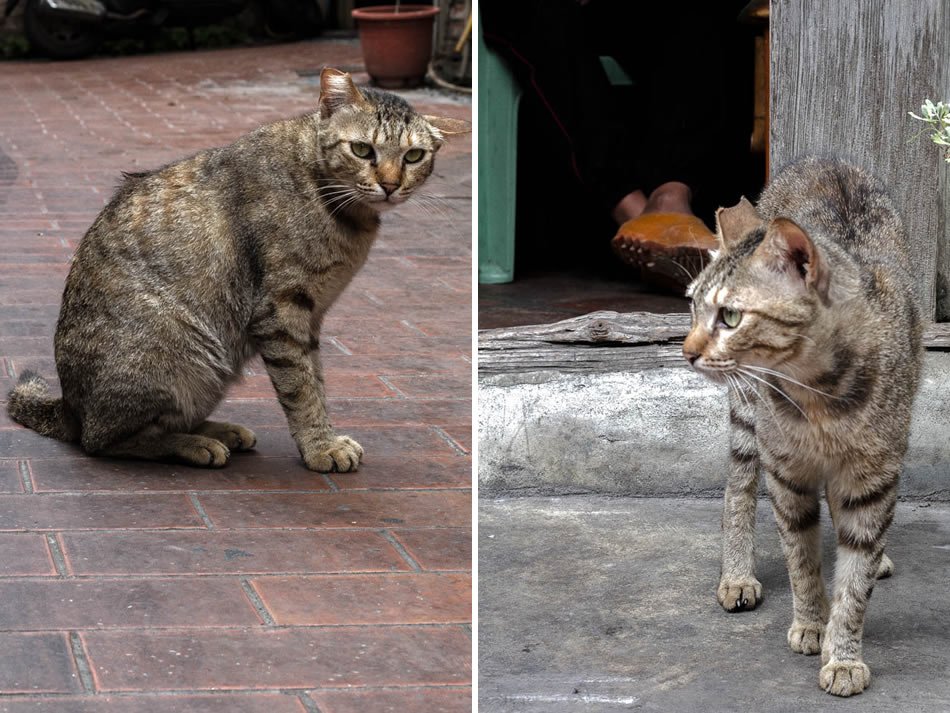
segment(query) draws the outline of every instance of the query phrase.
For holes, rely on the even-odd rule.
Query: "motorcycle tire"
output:
[[[63,19],[47,13],[40,9],[36,0],[28,0],[24,10],[24,30],[32,48],[53,59],[76,59],[92,55],[100,45],[103,39],[101,28],[95,25]]]

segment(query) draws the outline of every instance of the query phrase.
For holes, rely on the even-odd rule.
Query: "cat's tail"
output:
[[[74,442],[79,440],[79,433],[71,418],[67,417],[63,400],[49,395],[49,386],[45,379],[31,371],[24,371],[19,378],[17,384],[8,394],[8,412],[14,421],[34,430],[39,434],[65,441]]]

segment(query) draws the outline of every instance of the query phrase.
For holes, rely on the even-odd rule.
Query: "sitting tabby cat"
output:
[[[921,331],[904,228],[880,185],[862,170],[843,163],[813,158],[796,163],[774,178],[755,209],[747,200],[717,213],[721,251],[691,285],[693,325],[682,351],[699,372],[730,387],[731,471],[725,494],[723,558],[718,600],[729,612],[755,607],[762,593],[754,574],[753,533],[759,468],[765,472],[792,585],[794,612],[787,642],[796,653],[822,654],[821,688],[842,697],[862,692],[871,679],[861,649],[864,615],[876,578],[892,573],[892,563],[884,554],[885,534],[895,512],[898,478],[907,446],[912,405],[921,369]],[[829,606],[821,573],[819,495],[823,488],[835,527],[838,544],[833,597]]]
[[[417,114],[404,100],[392,94],[355,87],[347,73],[323,69],[318,111],[261,127],[227,147],[208,150],[155,171],[129,175],[81,241],[68,277],[55,338],[56,360],[63,398],[49,397],[45,380],[26,371],[8,397],[11,418],[47,436],[80,443],[89,454],[150,459],[175,459],[199,466],[223,467],[232,451],[254,448],[256,435],[242,426],[206,420],[251,355],[260,353],[307,468],[321,472],[356,470],[364,451],[354,439],[335,434],[328,419],[318,349],[321,323],[327,311],[365,261],[378,230],[380,210],[404,202],[426,181],[445,135],[469,130],[467,122]]]

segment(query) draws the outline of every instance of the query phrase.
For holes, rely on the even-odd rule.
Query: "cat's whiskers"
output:
[[[741,399],[746,407],[751,410],[754,410],[746,395],[744,389],[739,382],[739,374],[731,374],[732,377],[735,381],[737,387],[736,390]]]
[[[758,366],[746,365],[744,368],[772,375],[790,382],[802,388],[832,399],[839,400],[848,400],[844,397],[838,396],[828,393],[807,385],[789,376],[789,375],[779,371]]]
[[[333,208],[330,213],[330,217],[334,216],[346,207],[350,205],[363,199],[363,196],[358,193],[345,199],[338,205]]]
[[[674,258],[664,255],[663,259],[675,266],[684,272],[689,280],[691,282],[695,280],[696,275],[692,274],[686,267],[676,261]]]
[[[811,422],[807,414],[798,403],[793,400],[785,391],[766,380],[740,367],[739,371],[743,373],[747,376],[760,382],[777,392],[799,411],[805,419],[805,420]]]
[[[752,392],[766,408],[772,416],[772,421],[783,436],[785,435],[781,420],[777,416],[769,400],[765,399],[755,384],[748,380],[748,376],[740,371],[736,373],[748,386]]]

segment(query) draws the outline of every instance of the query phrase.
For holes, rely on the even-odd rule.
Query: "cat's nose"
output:
[[[688,351],[684,349],[683,354],[686,359],[692,366],[700,356],[700,354],[692,351]]]
[[[380,182],[379,185],[384,191],[387,197],[396,191],[399,187],[399,183],[384,182]]]

